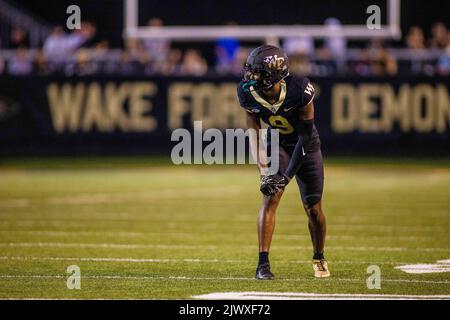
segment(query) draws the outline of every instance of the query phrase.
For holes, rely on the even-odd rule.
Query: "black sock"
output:
[[[261,265],[265,263],[269,263],[269,257],[268,259],[269,253],[267,252],[259,252],[259,261],[258,265]]]
[[[313,259],[316,260],[321,260],[325,259],[324,256],[323,252],[319,253],[317,253],[315,252],[313,256]]]

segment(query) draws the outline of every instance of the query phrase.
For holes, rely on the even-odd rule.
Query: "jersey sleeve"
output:
[[[301,102],[301,106],[303,107],[307,105],[314,99],[315,91],[315,90],[309,79],[305,77],[301,80],[300,84]]]

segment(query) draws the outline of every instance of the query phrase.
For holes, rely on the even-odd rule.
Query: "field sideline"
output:
[[[271,252],[272,268],[278,279],[269,283],[253,280],[257,256],[256,216],[260,201],[257,170],[249,166],[171,166],[165,159],[141,157],[121,158],[99,158],[85,158],[1,159],[0,165],[0,298],[53,299],[187,299],[193,296],[227,292],[280,292],[279,296],[313,293],[331,297],[335,294],[369,295],[374,294],[409,296],[450,295],[450,271],[418,274],[407,273],[394,267],[409,264],[433,264],[450,259],[450,160],[412,159],[401,161],[397,159],[334,158],[327,160],[324,206],[328,221],[327,256],[332,274],[331,279],[313,279],[310,262],[311,248],[305,215],[300,205],[297,187],[293,184],[288,187],[278,212],[276,229]],[[368,265],[378,265],[381,269],[381,290],[369,290],[366,285]],[[68,290],[66,267],[77,264],[81,270],[81,290]]]

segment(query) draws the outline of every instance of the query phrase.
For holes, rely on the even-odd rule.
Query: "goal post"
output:
[[[165,26],[157,27],[139,26],[138,19],[138,0],[124,0],[124,36],[127,38],[137,38],[170,39],[180,41],[208,41],[223,37],[231,37],[243,40],[257,40],[278,39],[287,37],[308,36],[315,38],[324,38],[332,36],[343,37],[349,39],[362,40],[376,37],[389,39],[399,39],[401,36],[400,21],[400,0],[387,0],[387,25],[382,25],[380,29],[370,29],[365,25],[343,25],[331,34],[329,29],[324,25],[260,25],[244,26],[240,25],[232,26]]]

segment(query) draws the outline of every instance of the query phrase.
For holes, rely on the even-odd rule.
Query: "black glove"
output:
[[[265,196],[269,196],[274,195],[277,191],[270,183],[270,176],[261,176],[260,183],[260,190]]]
[[[283,175],[277,174],[278,175],[262,176],[261,175],[260,186],[260,190],[264,195],[269,196],[273,195],[278,192],[284,189],[285,186],[289,183],[289,179]]]
[[[271,182],[271,185],[280,191],[284,189],[289,182],[290,181],[286,176],[279,174],[275,175],[274,175]]]

